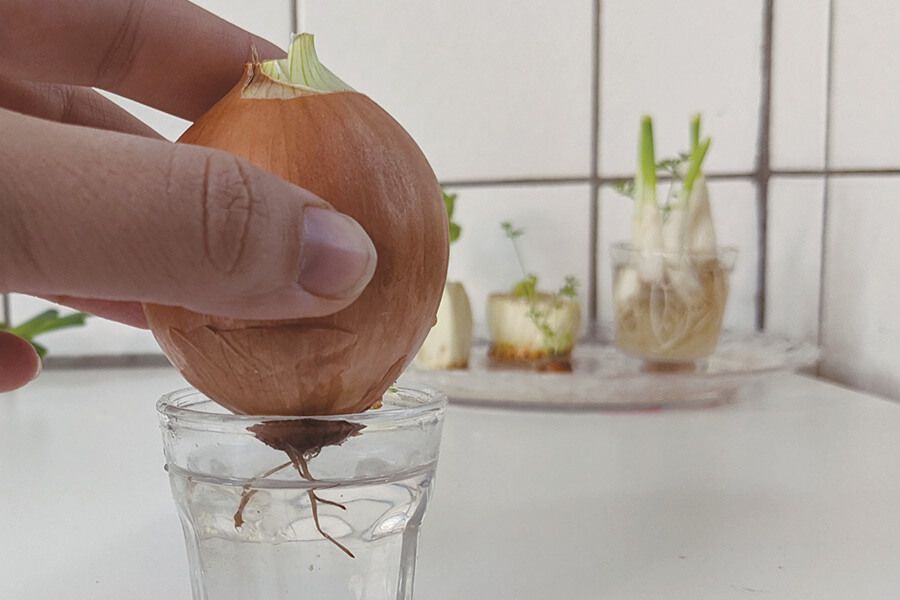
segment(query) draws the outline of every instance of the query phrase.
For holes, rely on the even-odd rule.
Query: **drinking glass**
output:
[[[412,599],[419,529],[433,486],[446,398],[428,389],[395,388],[385,395],[379,408],[352,415],[305,417],[258,417],[233,414],[192,388],[167,394],[158,403],[167,469],[185,537],[194,600],[407,600]]]

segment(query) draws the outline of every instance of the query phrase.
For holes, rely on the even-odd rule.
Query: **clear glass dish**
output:
[[[433,485],[446,398],[440,393],[420,389],[397,389],[385,395],[381,407],[360,414],[318,417],[261,417],[234,415],[192,388],[165,395],[158,404],[167,469],[185,536],[194,600],[268,600],[335,599],[408,600],[412,598],[419,529]]]
[[[691,369],[667,372],[647,369],[643,360],[624,355],[614,345],[583,340],[572,352],[572,373],[550,373],[499,368],[487,357],[487,343],[481,342],[473,349],[469,369],[454,371],[422,371],[410,368],[399,380],[407,385],[426,385],[442,389],[453,403],[498,407],[549,410],[634,410],[668,408],[683,408],[713,405],[731,400],[739,390],[773,374],[794,371],[815,365],[819,356],[819,349],[811,344],[760,333],[726,333],[722,334],[715,352],[709,357],[694,364]]]

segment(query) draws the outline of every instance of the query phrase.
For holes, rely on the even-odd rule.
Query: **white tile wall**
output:
[[[453,189],[458,195],[454,218],[463,228],[461,239],[451,247],[449,278],[464,282],[471,301],[478,331],[483,335],[487,297],[491,292],[507,292],[523,276],[516,260],[513,248],[501,229],[500,222],[509,221],[526,232],[519,242],[526,268],[537,275],[542,289],[558,289],[566,275],[575,275],[581,283],[579,298],[586,316],[587,304],[586,287],[589,271],[587,251],[589,236],[589,187],[585,185],[547,185],[539,186],[482,187]]]
[[[900,119],[898,115],[897,99],[900,95],[900,7],[895,0],[835,0],[835,47],[834,51],[832,145],[833,166],[862,168],[869,167],[900,167]]]
[[[461,0],[450,2],[416,2],[408,0],[302,0],[302,28],[315,34],[321,60],[357,89],[368,94],[396,118],[420,144],[442,180],[583,175],[589,174],[592,0],[561,0],[552,3],[516,0]]]
[[[818,338],[818,329],[824,182],[822,177],[804,178],[773,178],[770,183],[768,219],[768,261],[766,307],[766,327],[768,331],[793,338],[816,342]]]
[[[755,186],[752,182],[740,180],[710,181],[710,196],[719,245],[735,246],[739,252],[736,266],[730,281],[731,286],[725,318],[725,326],[731,330],[749,331],[754,328],[756,282],[756,268],[758,256],[756,236],[757,226]],[[601,189],[600,234],[600,254],[598,258],[598,282],[601,323],[612,322],[611,301],[611,272],[607,250],[612,243],[629,240],[631,233],[632,201],[608,187]]]
[[[774,169],[799,169],[822,168],[824,164],[824,143],[825,139],[828,26],[829,0],[790,0],[775,2],[773,25],[773,56],[771,90],[771,107],[770,162]]]
[[[751,171],[755,161],[760,88],[760,51],[762,15],[762,0],[723,1],[719,0],[648,1],[606,0],[603,4],[601,27],[602,31],[600,166],[602,173],[613,175],[634,172],[639,116],[645,113],[655,116],[658,155],[671,155],[687,147],[690,114],[701,111],[705,118],[705,131],[713,137],[713,148],[705,171]]]
[[[900,221],[900,177],[872,177],[868,178],[835,178],[830,183],[830,201],[827,234],[823,327],[824,358],[821,371],[825,375],[855,386],[894,397],[900,397],[900,263],[900,238],[897,234],[897,225]]]

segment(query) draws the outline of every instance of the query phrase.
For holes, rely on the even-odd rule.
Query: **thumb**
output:
[[[11,333],[0,331],[0,393],[12,391],[25,385],[37,376],[41,368],[41,361],[32,345],[24,339]]]
[[[0,250],[0,290],[177,305],[196,311],[238,318],[267,319],[311,317],[334,313],[352,302],[371,279],[376,265],[376,250],[361,226],[314,195],[222,151],[49,122],[0,110]]]

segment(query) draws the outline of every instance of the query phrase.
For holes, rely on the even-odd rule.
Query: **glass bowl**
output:
[[[729,281],[737,256],[737,249],[730,247],[718,248],[715,253],[668,252],[646,252],[627,243],[619,243],[611,246],[612,275],[615,341],[616,346],[627,355],[644,360],[647,369],[664,371],[691,369],[696,361],[707,357],[715,351],[720,336],[729,290]]]

